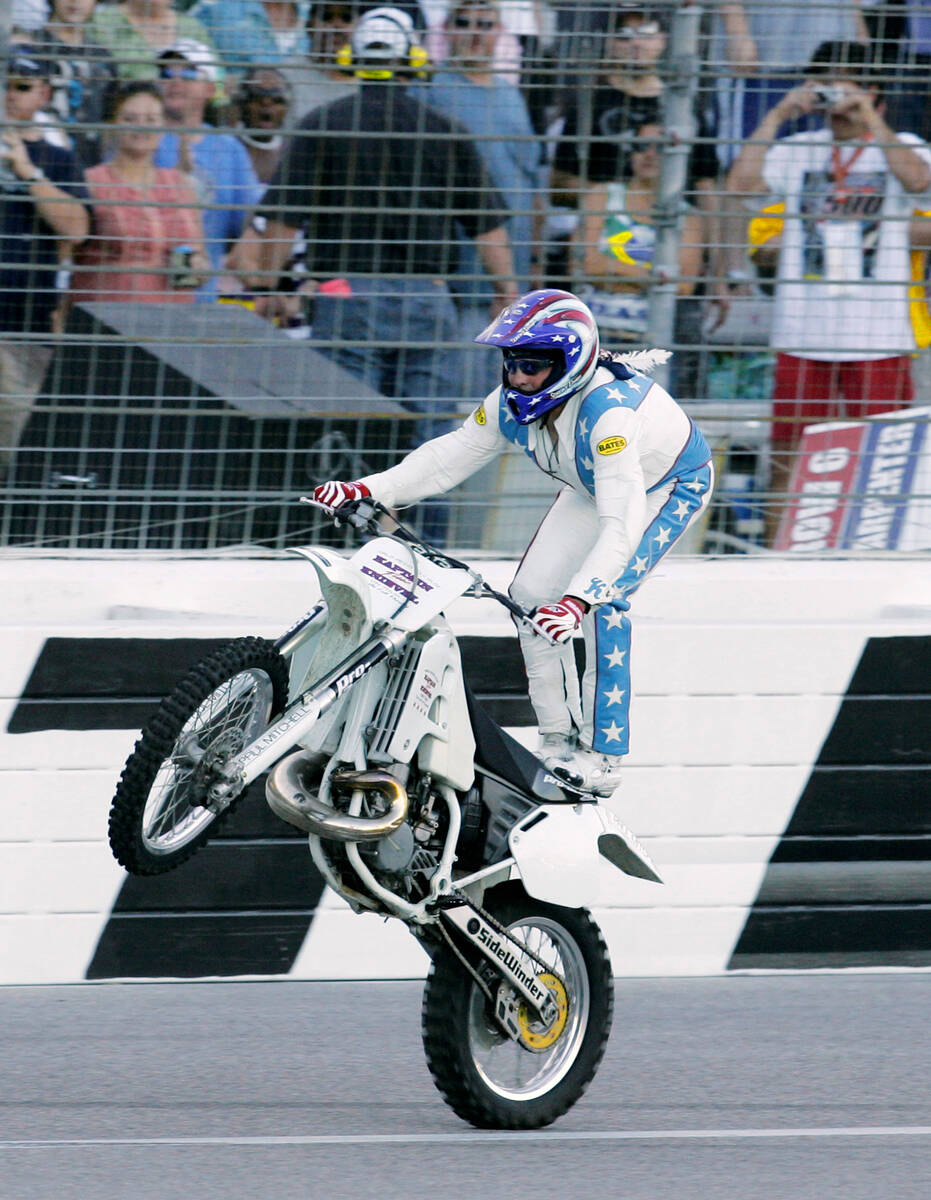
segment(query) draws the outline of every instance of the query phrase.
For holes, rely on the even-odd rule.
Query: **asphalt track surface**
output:
[[[483,1133],[462,1123],[442,1104],[425,1067],[419,1032],[420,983],[272,982],[98,985],[0,988],[0,1028],[4,1032],[0,1093],[0,1200],[163,1200],[259,1200],[452,1197],[659,1200],[929,1200],[931,1193],[931,974],[902,972],[618,981],[615,1025],[604,1064],[585,1098],[555,1126],[533,1133]]]

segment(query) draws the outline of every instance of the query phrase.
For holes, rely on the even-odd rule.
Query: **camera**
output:
[[[847,89],[841,85],[822,84],[815,87],[814,92],[818,101],[819,107],[832,108],[844,100],[847,94]]]

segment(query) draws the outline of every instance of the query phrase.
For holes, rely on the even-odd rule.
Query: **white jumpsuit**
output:
[[[375,499],[389,507],[405,506],[451,488],[516,444],[545,472],[564,484],[526,550],[510,589],[512,597],[528,609],[558,599],[565,593],[581,598],[592,607],[582,623],[587,659],[581,693],[571,645],[554,646],[522,626],[518,630],[528,676],[530,696],[542,733],[579,731],[581,743],[605,754],[623,755],[629,749],[630,647],[629,596],[710,499],[714,473],[706,440],[668,393],[648,377],[615,364],[599,367],[587,387],[567,401],[549,432],[540,421],[520,427],[504,401],[501,388],[495,389],[458,429],[421,445],[393,468],[363,479]]]

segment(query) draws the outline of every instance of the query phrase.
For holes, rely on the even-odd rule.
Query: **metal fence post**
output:
[[[699,64],[698,50],[702,6],[689,0],[681,0],[670,5],[669,36],[666,69],[665,139],[655,222],[657,231],[647,334],[649,346],[668,348],[673,344],[679,277],[679,258],[682,232],[683,198],[687,182],[689,157],[695,130],[694,100],[697,88]],[[658,381],[666,387],[670,368],[665,364],[654,372]]]

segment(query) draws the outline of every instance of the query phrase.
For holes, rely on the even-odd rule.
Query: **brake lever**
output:
[[[360,532],[375,530],[377,518],[386,511],[378,502],[364,497],[357,500],[350,500],[335,508],[325,505],[311,497],[301,496],[299,501],[324,512],[333,522],[337,529],[346,524]],[[363,511],[364,506],[368,511]]]
[[[535,627],[532,622],[533,612],[525,609],[517,602],[507,595],[498,591],[482,580],[480,594],[494,599],[509,611],[519,624],[523,625],[548,641],[551,641]]]

